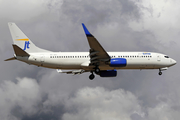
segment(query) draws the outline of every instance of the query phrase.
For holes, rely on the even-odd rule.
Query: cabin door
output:
[[[40,60],[42,64],[45,60],[45,56],[43,55],[41,55],[41,59]]]
[[[157,61],[161,61],[161,56],[159,55],[157,55]]]

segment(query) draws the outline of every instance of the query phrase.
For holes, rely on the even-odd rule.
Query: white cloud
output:
[[[113,90],[109,90],[102,87],[90,87],[80,88],[78,91],[77,90],[73,96],[71,92],[66,92],[61,88],[60,90],[57,86],[62,82],[57,82],[53,85],[54,80],[49,81],[46,85],[47,80],[45,83],[40,82],[40,86],[34,79],[28,78],[17,78],[17,83],[9,81],[5,81],[0,84],[0,97],[1,95],[0,104],[0,119],[7,120],[11,119],[13,120],[17,120],[22,118],[22,116],[37,116],[42,117],[46,114],[47,115],[57,113],[55,117],[61,118],[61,116],[63,120],[77,120],[81,119],[92,120],[110,120],[117,120],[121,119],[126,120],[150,120],[154,119],[159,120],[163,119],[168,120],[175,120],[180,117],[179,113],[180,109],[179,104],[179,88],[176,88],[174,92],[169,92],[169,94],[160,94],[155,97],[159,103],[152,107],[148,106],[144,107],[143,101],[139,99],[136,95],[131,92],[121,89]],[[58,111],[52,108],[58,108],[59,105],[63,107]],[[19,112],[20,116],[15,112],[17,111]],[[52,85],[48,83],[52,81]],[[48,95],[48,96],[44,98],[44,95]],[[48,84],[49,88],[46,88]]]
[[[11,112],[14,108],[19,107],[21,108],[21,112],[24,114],[29,115],[35,114],[38,111],[37,106],[41,99],[40,93],[39,86],[36,81],[36,80],[28,78],[21,78],[23,79],[18,78],[16,83],[9,81],[4,81],[4,82],[0,84],[0,97],[1,95],[0,104],[0,119],[3,120],[7,120],[12,117],[14,120],[15,116],[14,117]]]
[[[68,112],[63,115],[63,120],[77,120],[81,119],[92,120],[102,120],[100,119],[107,120],[117,120],[121,119],[126,120],[131,120],[131,115],[139,113],[138,114],[143,118],[144,114],[141,110],[141,108],[137,98],[131,93],[127,91],[125,91],[121,89],[110,91],[105,89],[101,87],[97,87],[95,88],[86,88],[79,90],[75,96],[76,97],[71,98],[66,102],[66,106],[65,106]]]
[[[170,104],[168,103],[160,102],[162,103],[159,103],[156,107],[152,108],[148,108],[147,111],[148,111],[148,115],[147,119],[150,120],[154,119],[159,120],[163,120],[161,119],[166,120],[178,120],[180,116],[179,114],[179,110],[174,110]]]

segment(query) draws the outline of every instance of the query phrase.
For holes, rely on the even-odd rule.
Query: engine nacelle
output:
[[[100,77],[116,77],[117,75],[117,71],[115,70],[103,70],[105,71],[100,71]]]
[[[114,58],[110,60],[110,62],[109,66],[114,67],[125,67],[127,64],[127,60],[124,58]]]

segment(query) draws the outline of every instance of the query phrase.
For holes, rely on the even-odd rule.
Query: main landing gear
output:
[[[93,80],[95,77],[96,76],[92,73],[95,72],[95,74],[99,75],[100,74],[100,70],[97,65],[94,69],[94,71],[91,71],[91,75],[89,77],[90,80]]]
[[[89,77],[90,80],[92,80],[96,77],[95,76],[93,73],[92,71],[92,73]]]
[[[100,70],[97,66],[95,69],[95,73],[98,74],[100,73]]]

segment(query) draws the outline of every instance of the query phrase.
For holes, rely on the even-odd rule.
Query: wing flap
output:
[[[81,74],[87,71],[81,69],[79,70],[66,71],[62,71],[61,69],[57,69],[57,72],[60,73],[72,74],[76,75],[77,74]]]

